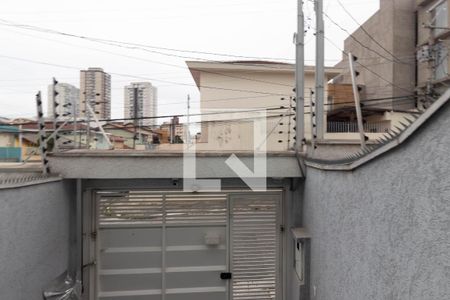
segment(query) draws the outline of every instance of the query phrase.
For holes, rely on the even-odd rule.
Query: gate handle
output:
[[[224,272],[220,274],[220,278],[223,280],[228,280],[232,278],[232,273],[230,272]]]

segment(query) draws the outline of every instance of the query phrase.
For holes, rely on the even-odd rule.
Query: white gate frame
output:
[[[96,260],[99,256],[97,237],[99,231],[98,214],[99,192],[104,191],[149,191],[163,195],[172,194],[187,194],[181,190],[164,190],[148,188],[133,188],[129,189],[119,188],[105,188],[99,189],[87,188],[83,193],[83,245],[82,254],[83,267],[82,271],[83,277],[83,300],[97,300],[96,298],[99,279],[97,272]],[[278,197],[277,204],[277,244],[278,244],[276,257],[277,263],[276,300],[282,300],[287,294],[286,288],[287,286],[287,268],[286,257],[287,251],[286,246],[286,234],[285,223],[286,219],[285,214],[285,195],[287,191],[279,188],[269,189],[265,192],[254,192],[250,190],[240,189],[223,189],[221,192],[227,195],[227,208],[228,214],[226,229],[227,247],[226,264],[229,271],[231,267],[232,244],[231,235],[231,223],[232,205],[231,196],[234,195],[273,195]],[[226,282],[226,299],[232,300],[231,285],[231,279]],[[163,242],[165,239],[165,229],[162,228]],[[164,251],[162,251],[162,259],[164,263]],[[159,225],[146,225],[152,227],[156,227]],[[162,288],[164,289],[164,280]]]

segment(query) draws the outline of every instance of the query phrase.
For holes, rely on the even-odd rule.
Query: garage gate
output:
[[[281,206],[282,193],[278,191],[264,193],[242,192],[212,193],[154,192],[144,191],[110,192],[97,192],[96,211],[97,218],[96,271],[96,298],[103,300],[226,300],[249,300],[282,299],[281,290]]]

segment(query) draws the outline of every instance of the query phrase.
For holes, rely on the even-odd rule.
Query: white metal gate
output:
[[[280,295],[279,286],[280,277],[278,271],[280,263],[278,254],[280,242],[279,237],[280,224],[279,223],[279,201],[272,195],[255,194],[231,195],[231,203],[232,207],[231,218],[231,265],[233,275],[232,296],[232,300],[244,300],[255,299],[259,300],[274,299],[280,299],[276,294]]]
[[[103,300],[182,300],[252,300],[281,299],[279,267],[280,263],[279,238],[280,206],[281,195],[276,193],[197,193],[138,191],[127,192],[97,192],[97,231],[96,298]]]

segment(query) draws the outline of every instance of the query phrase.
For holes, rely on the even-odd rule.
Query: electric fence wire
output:
[[[277,107],[263,107],[245,110],[241,110],[219,111],[215,112],[203,113],[190,114],[189,117],[202,116],[216,115],[227,114],[237,114],[257,112],[275,113],[276,111],[289,109],[290,108],[295,108],[295,106],[281,106]],[[378,107],[382,104],[386,102],[386,106],[391,103],[395,104],[404,103],[408,101],[412,101],[418,97],[414,95],[410,95],[408,96],[391,97],[381,98],[376,98],[361,100],[361,104],[363,104],[363,109],[371,107]],[[178,118],[187,117],[187,114],[174,114],[170,115],[151,116],[132,118],[134,117],[126,118],[107,118],[99,119],[98,122],[110,122],[127,121],[140,120],[169,118],[178,117]],[[355,102],[349,101],[350,102],[331,103],[327,103],[324,105],[331,106],[338,106],[348,104],[350,106]],[[32,121],[30,122],[19,122],[11,125],[24,125],[36,123]],[[200,121],[196,123],[207,122],[212,122],[216,120],[211,120],[209,121]],[[305,108],[312,107],[309,105],[304,105]],[[84,122],[86,121],[81,119],[77,122]],[[69,121],[68,123],[73,123],[73,121]],[[310,112],[305,112],[306,115]]]

